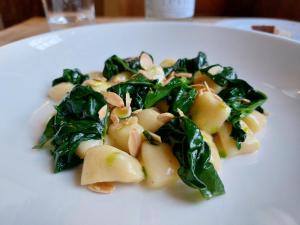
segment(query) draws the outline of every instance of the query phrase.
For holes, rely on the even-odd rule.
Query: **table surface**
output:
[[[39,34],[48,32],[51,30],[50,29],[45,18],[41,17],[34,17],[21,23],[6,29],[0,31],[0,46],[19,40],[28,37]],[[142,21],[146,19],[139,17],[98,17],[95,21],[96,24],[116,22],[129,21]],[[193,18],[191,21],[195,22],[208,23],[212,24],[224,18],[218,17],[196,17],[198,18]]]

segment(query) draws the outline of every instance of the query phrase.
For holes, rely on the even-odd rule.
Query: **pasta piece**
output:
[[[205,131],[209,133],[210,134],[216,133],[226,120],[229,116],[231,110],[229,106],[227,106],[225,102],[220,98],[213,93],[209,92],[205,92],[202,94],[198,94],[191,109],[190,113],[193,121],[200,129]]]
[[[92,184],[99,182],[123,182],[127,183],[132,182],[141,182],[144,178],[144,174],[141,165],[137,159],[131,156],[125,152],[111,146],[107,145],[100,146],[94,147],[88,151],[84,159],[81,180],[81,185],[85,185]]]
[[[138,120],[138,122],[144,129],[154,133],[155,132],[164,124],[158,117],[161,114],[154,108],[148,108],[150,109],[145,109],[141,111],[137,114]]]
[[[76,153],[82,160],[85,156],[87,151],[91,148],[96,146],[104,144],[102,140],[88,140],[86,141],[82,141],[79,145],[76,151]]]
[[[145,170],[146,176],[146,184],[151,187],[160,187],[169,185],[175,182],[178,178],[177,171],[179,167],[179,163],[173,154],[171,147],[167,144],[163,143],[158,145],[152,145],[145,141],[142,145],[141,152],[141,160]]]
[[[133,130],[135,129],[138,134],[142,137],[143,130],[144,130],[142,126],[138,124],[138,120],[137,117],[129,117],[131,118],[120,121],[120,123],[110,125],[108,131],[108,135],[113,146],[129,153],[129,137]]]
[[[265,115],[257,111],[253,111],[252,113],[243,119],[243,120],[254,133],[259,132],[266,124],[267,120]]]
[[[201,131],[202,134],[205,141],[208,145],[210,148],[211,152],[211,156],[210,161],[213,165],[216,170],[219,171],[220,171],[221,166],[221,162],[218,150],[216,144],[215,144],[213,139],[212,136],[204,131]]]
[[[64,83],[60,83],[50,88],[48,92],[48,95],[50,99],[56,102],[60,102],[66,94],[72,90],[74,86],[72,83],[66,82],[62,82]]]
[[[194,80],[193,83],[196,84],[204,84],[206,82],[209,87],[214,90],[215,93],[219,93],[222,89],[222,87],[217,84],[210,78],[206,75],[202,73],[199,71],[197,72],[196,72],[194,76]]]
[[[260,145],[259,141],[256,138],[253,133],[243,121],[241,121],[241,125],[243,130],[246,131],[247,135],[246,139],[241,145],[241,149],[237,149],[236,145],[236,141],[230,136],[232,128],[232,125],[226,122],[220,129],[216,135],[215,140],[215,142],[219,151],[220,155],[224,157],[229,157],[241,154],[251,153],[257,151]]]

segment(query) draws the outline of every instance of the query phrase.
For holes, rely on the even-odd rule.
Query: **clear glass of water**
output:
[[[43,5],[50,29],[54,30],[88,23],[92,22],[95,18],[95,11],[94,0],[42,0]]]

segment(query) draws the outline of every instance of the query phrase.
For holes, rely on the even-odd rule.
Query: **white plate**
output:
[[[300,41],[300,23],[298,22],[286,20],[278,19],[269,19],[257,18],[253,19],[249,18],[244,18],[246,19],[230,19],[222,20],[216,23],[216,25],[246,30],[253,31],[251,27],[254,25],[268,25],[275,26],[279,29],[283,31],[287,32],[291,34],[291,39],[298,41]]]
[[[300,174],[299,128],[300,102],[299,98],[300,84],[300,45],[294,42],[266,35],[232,29],[184,23],[144,23],[140,22],[85,27],[46,34],[21,41],[0,48],[1,109],[0,114],[0,150],[1,154],[0,173],[0,224],[9,224],[90,225],[94,224],[117,225],[140,225],[223,224],[230,225],[275,224],[295,225],[300,223]],[[241,77],[268,94],[269,99],[264,108],[270,113],[268,124],[261,138],[262,144],[260,150],[257,154],[223,160],[221,176],[226,188],[226,194],[208,201],[199,202],[197,194],[184,187],[161,190],[148,190],[140,186],[120,185],[112,195],[95,194],[79,186],[80,169],[54,174],[52,173],[51,158],[48,152],[32,150],[35,134],[39,132],[41,115],[37,116],[39,106],[45,101],[47,90],[52,80],[61,74],[63,68],[79,68],[85,72],[102,69],[104,60],[115,53],[125,57],[138,54],[142,50],[151,52],[157,61],[167,57],[194,57],[199,50],[206,52],[210,63],[219,63],[233,66]]]

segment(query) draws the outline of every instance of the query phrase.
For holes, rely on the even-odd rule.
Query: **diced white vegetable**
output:
[[[54,86],[49,89],[48,94],[49,98],[56,102],[60,102],[66,94],[72,90],[74,86],[72,83],[66,82],[62,82],[64,83],[60,83]]]
[[[199,128],[211,134],[216,133],[226,120],[229,116],[231,110],[229,106],[227,106],[223,100],[219,98],[214,94],[210,92],[205,92],[202,94],[198,94],[195,100],[190,112],[192,117],[192,119]]]
[[[158,145],[151,145],[146,141],[142,143],[141,154],[141,160],[145,170],[146,174],[146,184],[151,187],[160,187],[169,185],[175,182],[178,178],[177,171],[179,167],[179,163],[173,154],[171,148],[168,144],[163,143]]]
[[[141,111],[137,114],[138,119],[138,123],[146,130],[153,132],[155,132],[164,124],[160,119],[159,121],[158,117],[160,114],[158,111],[152,108],[148,108],[150,109],[145,109]]]
[[[217,84],[209,77],[205,74],[204,74],[199,71],[200,72],[196,72],[194,76],[194,80],[193,83],[196,84],[203,84],[205,81],[209,87],[214,90],[215,93],[217,93],[221,91],[222,89],[222,87]]]
[[[82,141],[79,145],[76,151],[76,153],[82,160],[85,156],[87,151],[91,148],[96,146],[104,144],[102,140],[88,140],[86,141]]]
[[[241,144],[241,149],[237,149],[236,145],[236,141],[230,136],[232,128],[232,125],[226,122],[220,129],[216,135],[215,140],[216,145],[219,151],[221,156],[228,157],[229,157],[241,154],[251,153],[257,151],[260,145],[259,141],[256,138],[253,133],[246,124],[242,121],[241,120],[241,124],[242,128],[247,134],[246,140]]]
[[[136,129],[140,136],[142,137],[143,130],[144,130],[142,126],[137,123],[137,121],[138,121],[136,117],[131,117],[131,118],[120,121],[120,123],[115,125],[110,125],[108,131],[108,135],[111,141],[113,146],[127,152],[129,152],[129,148],[128,143],[130,134],[133,129]]]
[[[204,131],[201,131],[202,134],[205,141],[208,145],[210,148],[211,152],[211,156],[210,161],[213,165],[216,170],[219,171],[220,171],[221,166],[221,162],[219,154],[217,147],[214,142],[212,136]]]
[[[107,145],[100,146],[94,147],[88,151],[84,159],[81,180],[81,185],[86,185],[95,183],[100,182],[141,182],[144,178],[144,174],[141,165],[137,159],[131,156],[125,152],[111,146]]]
[[[257,111],[255,111],[253,112],[243,119],[243,120],[254,133],[255,133],[261,130],[266,124],[267,120],[265,115]]]

